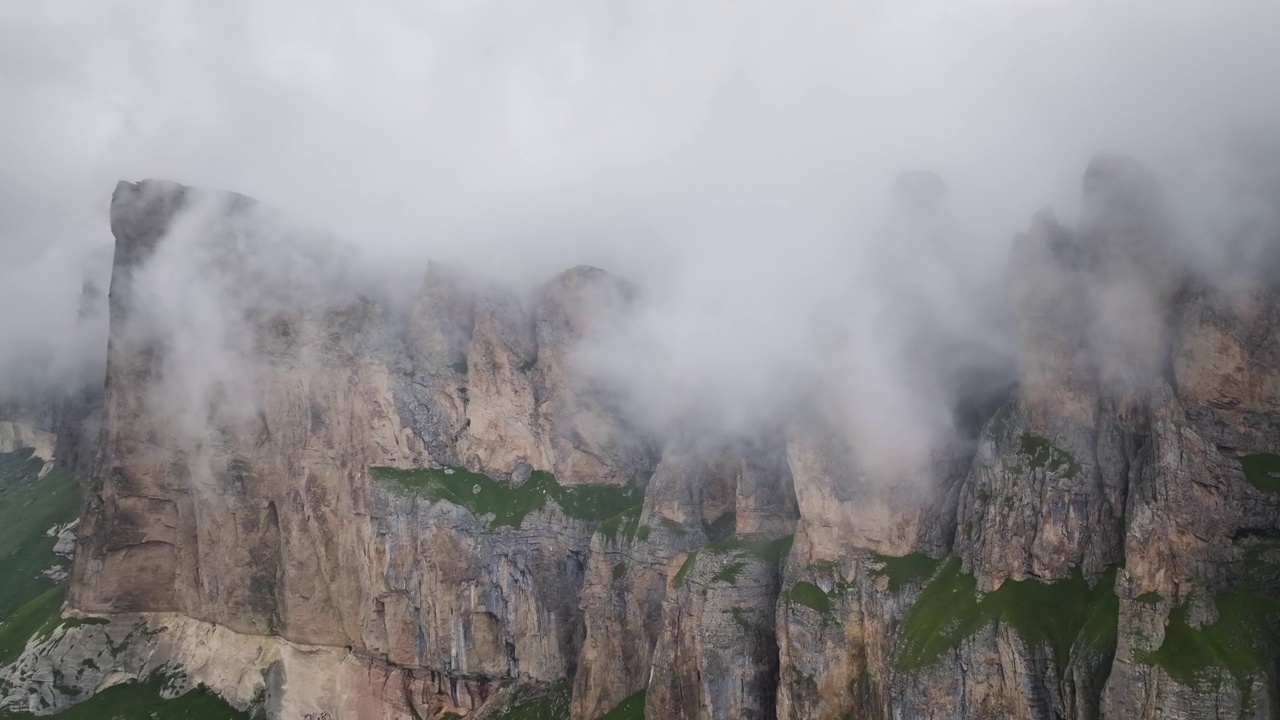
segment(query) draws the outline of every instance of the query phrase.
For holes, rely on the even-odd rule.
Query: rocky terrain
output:
[[[61,713],[110,688],[152,682],[166,699],[212,693],[244,715],[289,718],[680,718],[725,720],[1215,718],[1280,718],[1280,335],[1280,289],[1264,263],[1247,263],[1212,281],[1178,255],[1162,189],[1130,158],[1099,155],[1085,172],[1081,219],[1070,225],[1043,211],[1013,243],[1005,286],[1018,363],[1013,386],[983,384],[953,409],[973,426],[887,460],[821,387],[807,390],[773,427],[725,438],[690,421],[657,433],[630,422],[616,389],[585,371],[575,350],[618,324],[640,301],[640,289],[602,269],[573,267],[524,294],[431,265],[407,316],[366,295],[316,295],[307,274],[246,292],[270,255],[252,244],[263,211],[252,200],[155,181],[119,184],[111,201],[111,227],[116,239],[105,390],[65,401],[53,420],[12,417],[0,425],[0,457],[47,459],[21,482],[26,493],[75,474],[83,493],[69,578],[8,604],[0,645],[0,713]],[[235,300],[211,346],[206,324],[162,322],[153,293],[176,247],[218,259],[201,267],[215,291]],[[36,597],[47,611],[37,627],[21,619]],[[71,516],[39,519],[67,537]],[[213,369],[195,380],[187,370],[202,362]]]

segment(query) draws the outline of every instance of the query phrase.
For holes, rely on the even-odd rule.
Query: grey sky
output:
[[[1070,218],[1084,164],[1097,149],[1126,150],[1175,175],[1202,150],[1231,140],[1242,128],[1277,127],[1280,5],[1272,0],[893,0],[771,3],[752,0],[323,2],[16,0],[0,5],[0,262],[1,366],[12,361],[13,338],[66,349],[86,254],[109,243],[106,207],[115,180],[155,177],[245,193],[361,246],[391,271],[417,272],[428,256],[457,260],[505,277],[540,277],[583,261],[635,277],[664,298],[651,323],[673,354],[668,373],[725,384],[722,393],[766,380],[819,302],[891,269],[866,265],[893,178],[901,170],[932,167],[951,188],[956,254],[977,273],[997,277],[1010,236],[1046,203]],[[765,339],[774,347],[737,374],[722,372]]]

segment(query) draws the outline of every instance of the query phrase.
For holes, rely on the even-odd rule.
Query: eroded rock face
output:
[[[900,445],[877,444],[840,403],[850,397],[833,360],[831,385],[809,389],[775,425],[751,437],[719,437],[690,420],[659,441],[629,425],[618,397],[579,361],[579,348],[626,318],[637,298],[630,284],[595,268],[571,268],[531,293],[516,293],[432,264],[406,320],[357,294],[315,295],[306,274],[270,272],[293,245],[251,200],[159,183],[121,184],[111,208],[117,249],[110,301],[112,328],[105,397],[81,415],[102,426],[80,466],[88,476],[67,609],[112,618],[112,623],[59,627],[0,674],[4,708],[60,708],[107,683],[178,665],[243,708],[255,704],[273,717],[437,717],[448,712],[500,717],[525,689],[567,684],[571,718],[593,720],[644,690],[648,717],[697,718],[1270,718],[1278,706],[1274,620],[1280,595],[1280,451],[1280,299],[1272,280],[1244,267],[1228,282],[1201,280],[1178,259],[1159,187],[1133,160],[1103,155],[1085,173],[1083,216],[1073,228],[1042,212],[1013,246],[1007,286],[1020,381],[1010,394],[953,399],[954,428],[927,428]],[[373,474],[370,469],[460,468],[498,479],[505,492],[531,488],[614,490],[636,484],[634,501],[613,518],[575,511],[549,495],[517,511],[479,503],[463,484],[432,490],[424,476]],[[178,322],[153,305],[157,283],[186,281],[184,258],[215,269],[209,285],[192,285]],[[922,175],[904,190],[904,210],[941,213],[937,182]],[[956,339],[948,335],[914,360],[930,393],[953,382],[929,363]],[[42,442],[56,455],[69,445],[0,424],[0,445]],[[228,293],[233,311],[204,316],[198,293]],[[239,284],[243,277],[293,279],[263,293]],[[343,264],[309,256],[310,274],[326,279]]]
[[[654,655],[646,708],[646,717],[762,720],[775,717],[778,652],[774,629],[775,604],[780,585],[779,568],[781,553],[770,556],[771,545],[744,540],[744,548],[711,546],[679,560],[670,579],[670,589],[663,605],[663,627]]]
[[[593,538],[582,602],[586,633],[573,686],[572,718],[596,719],[636,692],[653,685],[658,667],[666,667],[665,657],[691,652],[702,653],[694,663],[664,676],[676,682],[682,673],[740,652],[761,653],[772,633],[772,605],[776,592],[778,565],[797,516],[781,443],[756,440],[709,442],[682,434],[669,439],[638,514],[603,525]],[[724,564],[741,563],[718,582],[720,593],[710,609],[698,604],[686,589],[678,593],[672,582],[688,558],[710,543],[730,546],[713,553]],[[775,676],[752,674],[752,698],[730,697],[727,686],[701,688],[699,697],[714,697],[719,717],[738,717],[737,712],[760,712],[770,718]],[[736,606],[740,620],[758,617],[759,622],[724,624],[701,639],[695,652],[672,627],[681,624],[698,626],[705,613],[733,615]],[[688,712],[661,692],[648,695],[652,716]]]
[[[816,413],[800,413],[788,431],[787,460],[793,478],[802,529],[812,547],[810,560],[839,560],[852,548],[870,550],[890,555],[903,555],[918,551],[944,555],[949,550],[953,528],[953,502],[948,502],[967,464],[966,448],[944,444],[932,451],[905,457],[888,472],[861,467],[848,428]]]
[[[234,707],[274,718],[334,717],[376,720],[399,720],[403,718],[435,718],[450,712],[462,714],[482,706],[495,690],[489,681],[461,679],[429,670],[412,670],[335,647],[298,644],[273,636],[244,634],[177,614],[147,613],[118,615],[109,623],[66,624],[27,648],[23,655],[0,673],[0,683],[10,691],[0,698],[0,708],[45,714],[63,709],[95,692],[119,683],[143,680],[158,672],[169,676],[168,691],[173,697],[199,685],[213,688]]]
[[[33,427],[29,424],[10,421],[0,422],[0,452],[6,453],[25,448],[31,448],[35,456],[50,461],[54,459],[54,450],[57,439],[56,434]]]
[[[1018,342],[1020,383],[1014,396],[987,421],[954,500],[954,568],[888,589],[880,563],[916,550],[939,557],[953,550],[915,532],[922,509],[944,494],[946,470],[920,473],[935,484],[911,502],[873,497],[878,487],[858,475],[856,443],[812,422],[789,442],[801,517],[779,604],[778,635],[781,654],[779,717],[1043,717],[1268,717],[1275,705],[1273,630],[1261,616],[1274,615],[1276,495],[1264,489],[1277,445],[1271,420],[1280,406],[1273,394],[1274,352],[1268,331],[1275,296],[1256,278],[1199,287],[1177,261],[1160,195],[1146,171],[1128,159],[1103,156],[1086,173],[1084,218],[1073,230],[1043,212],[1014,246],[1008,286]],[[1090,619],[1052,642],[1022,614],[1036,593],[1064,599],[1072,591]],[[1214,631],[1258,638],[1235,651],[1249,661],[1187,669],[1180,661]],[[964,633],[923,654],[917,635],[925,607]],[[934,598],[977,598],[977,604],[954,614]],[[842,509],[841,491],[858,501]],[[862,508],[875,508],[873,519],[856,515]],[[1256,484],[1241,469],[1253,467]]]
[[[627,303],[627,288],[600,270],[577,269],[560,276],[531,304],[496,291],[475,291],[442,268],[431,267],[403,342],[377,305],[362,299],[326,306],[253,297],[222,322],[249,335],[210,348],[238,372],[238,386],[223,386],[214,372],[199,392],[170,396],[166,384],[186,340],[141,308],[157,267],[181,267],[171,254],[150,266],[171,235],[196,240],[182,250],[226,259],[229,274],[260,268],[254,258],[271,254],[272,237],[251,238],[262,246],[244,252],[242,241],[257,206],[240,196],[201,197],[183,187],[151,183],[120,185],[112,206],[118,246],[112,292],[112,340],[103,418],[102,463],[92,475],[68,605],[89,613],[174,612],[248,636],[273,635],[293,643],[341,648],[400,667],[427,667],[456,683],[549,682],[572,675],[582,638],[578,600],[594,521],[570,520],[550,501],[515,528],[494,528],[457,505],[390,491],[370,478],[370,466],[408,468],[457,463],[500,477],[522,470],[562,471],[575,484],[615,485],[632,482],[652,467],[651,444],[613,417],[601,392],[575,381],[571,343]],[[197,401],[177,423],[167,411],[176,398]]]

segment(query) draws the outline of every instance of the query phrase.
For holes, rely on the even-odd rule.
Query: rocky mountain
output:
[[[822,387],[807,390],[774,426],[736,437],[703,431],[695,419],[657,433],[630,422],[618,391],[586,370],[574,350],[628,317],[641,291],[609,272],[578,266],[523,294],[432,265],[406,318],[366,294],[316,299],[327,269],[286,275],[266,292],[244,283],[276,258],[251,242],[262,209],[250,199],[153,181],[119,184],[111,201],[115,242],[105,394],[84,399],[49,436],[0,423],[0,450],[33,447],[74,471],[84,489],[64,606],[0,669],[0,712],[60,712],[113,685],[162,679],[165,698],[202,687],[248,715],[287,718],[656,718],[822,720],[857,718],[1280,718],[1280,336],[1280,288],[1258,263],[1209,279],[1176,251],[1167,203],[1152,175],[1127,157],[1098,156],[1085,172],[1081,221],[1069,226],[1045,211],[1013,242],[1005,286],[1018,360],[1014,387],[980,382],[957,410],[975,426],[886,460]],[[201,283],[233,301],[211,325],[194,304],[167,323],[154,284],[174,280],[164,255],[179,247],[201,258]]]

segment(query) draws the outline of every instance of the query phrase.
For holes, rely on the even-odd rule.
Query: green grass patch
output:
[[[718,553],[724,553],[737,552],[755,557],[771,562],[780,562],[789,555],[794,539],[792,535],[774,539],[763,539],[748,535],[734,535],[724,540],[706,545],[703,550],[707,552]]]
[[[730,613],[735,623],[746,632],[751,633],[757,632],[759,629],[756,624],[751,621],[745,608],[738,606],[730,607]]]
[[[0,664],[11,662],[19,656],[30,637],[48,634],[60,621],[60,611],[66,588],[41,574],[50,567],[65,564],[66,560],[51,553],[57,538],[47,536],[46,532],[54,526],[69,523],[77,517],[80,503],[79,487],[67,472],[53,468],[43,479],[38,475],[45,464],[29,449],[0,454],[0,579]]]
[[[374,480],[401,491],[424,497],[434,502],[445,501],[466,508],[478,517],[490,515],[489,528],[519,527],[526,516],[541,509],[549,500],[557,504],[569,518],[592,521],[606,521],[643,503],[644,488],[634,484],[623,486],[561,486],[549,472],[535,471],[527,481],[519,487],[459,468],[405,470],[375,466],[369,470]]]
[[[644,720],[647,689],[643,689],[623,700],[618,706],[601,716],[598,720]]]
[[[1105,574],[1093,590],[1078,573],[1069,579],[1054,583],[1006,580],[996,592],[978,595],[975,577],[961,572],[960,558],[951,558],[923,589],[901,625],[894,662],[898,670],[913,671],[926,666],[943,654],[993,621],[1008,623],[1028,645],[1049,647],[1060,671],[1066,667],[1073,646],[1079,641],[1081,650],[1105,654],[1114,652],[1119,604],[1113,591],[1115,569]]]
[[[635,535],[636,539],[642,542],[646,541],[650,535],[651,529],[648,525],[638,526]]]
[[[1229,675],[1238,682],[1243,694],[1247,695],[1252,680],[1260,673],[1265,673],[1280,654],[1280,602],[1247,592],[1235,592],[1216,598],[1219,621],[1196,630],[1187,622],[1185,606],[1174,608],[1170,613],[1161,647],[1138,658],[1145,662],[1159,666],[1174,679],[1187,686],[1203,690],[1216,685]]]
[[[723,539],[733,534],[736,526],[736,512],[729,511],[724,513],[710,523],[703,521],[704,532],[709,539],[714,541]]]
[[[560,682],[548,689],[529,692],[515,702],[495,713],[491,717],[501,720],[569,720],[570,688],[566,682]]]
[[[641,504],[637,503],[618,514],[604,521],[597,527],[596,532],[606,537],[612,542],[616,542],[619,534],[629,538],[635,537],[638,531],[639,517],[641,510]]]
[[[1159,593],[1152,591],[1137,595],[1134,600],[1141,603],[1154,605],[1159,603],[1163,598]]]
[[[718,571],[712,578],[712,582],[722,582],[732,585],[736,583],[746,565],[744,561],[732,561],[727,564]]]
[[[6,453],[0,453],[0,501],[8,495],[27,486],[36,481],[44,463],[40,458],[34,456],[34,450],[30,448],[24,448]]]
[[[29,449],[0,455],[0,579],[0,620],[7,618],[35,598],[46,592],[56,584],[41,573],[55,564],[65,564],[66,560],[51,553],[57,539],[44,535],[51,527],[72,522],[78,515],[81,491],[69,474],[59,469],[51,470],[43,479],[37,479],[44,462],[33,457]]]
[[[1280,455],[1264,453],[1241,455],[1239,459],[1247,481],[1260,490],[1275,493],[1280,493]]]
[[[1280,587],[1280,538],[1251,537],[1238,540],[1235,545],[1241,552],[1241,577],[1235,586],[1235,590],[1256,592],[1266,596],[1275,597]]]
[[[58,585],[49,588],[7,617],[0,627],[0,665],[8,664],[20,656],[28,641],[33,637],[46,635],[61,623],[60,612],[65,595],[65,586]]]
[[[1066,478],[1073,478],[1081,471],[1081,465],[1071,454],[1058,447],[1045,437],[1025,431],[1019,438],[1019,452],[1027,458],[1030,467],[1034,469],[1042,468],[1054,473],[1060,474]]]
[[[815,584],[803,580],[795,584],[788,594],[788,598],[793,602],[810,608],[825,615],[831,612],[831,604],[827,593]]]
[[[882,566],[878,569],[871,569],[871,574],[878,577],[888,577],[888,591],[897,592],[905,583],[922,582],[930,578],[936,571],[941,561],[919,553],[913,553],[908,555],[899,557],[877,555],[873,555],[873,559]]]
[[[698,552],[694,551],[689,553],[674,577],[671,585],[675,588],[679,588],[683,587],[685,579],[694,566]]]
[[[64,618],[61,625],[69,629],[82,626],[86,626],[105,625],[110,624],[110,620],[105,618],[91,617],[84,617],[82,618],[76,617],[74,618]]]
[[[679,523],[663,515],[659,515],[659,525],[669,531],[678,536],[683,536],[687,534],[687,530]]]
[[[627,567],[625,563],[617,563],[612,568],[612,578],[614,582],[616,582],[624,578],[627,573]]]
[[[732,554],[739,558],[756,558],[769,562],[781,562],[789,554],[793,541],[793,536],[773,539],[762,538],[749,535],[734,535],[721,541],[703,546],[700,550],[690,553],[673,578],[673,587],[679,588],[683,586],[685,578],[692,569],[699,553]],[[731,561],[713,576],[711,582],[721,582],[734,583],[745,566],[745,562]]]
[[[248,720],[249,714],[238,710],[204,687],[197,688],[170,700],[161,699],[160,694],[172,678],[158,672],[144,681],[115,685],[58,713],[42,716],[70,720]],[[0,718],[25,719],[38,717],[28,713],[0,713]]]

